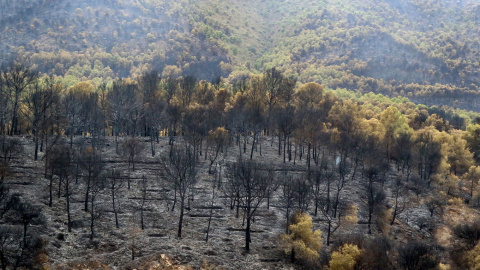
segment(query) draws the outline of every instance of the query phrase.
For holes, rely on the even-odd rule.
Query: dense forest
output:
[[[356,91],[380,93],[391,97],[404,96],[415,102],[430,105],[447,105],[469,110],[477,110],[479,66],[479,33],[476,25],[480,15],[479,3],[471,0],[373,1],[282,1],[264,0],[254,4],[247,0],[236,1],[232,3],[223,1],[122,1],[118,0],[90,1],[54,1],[34,0],[12,1],[1,0],[2,43],[0,49],[4,64],[16,58],[49,76],[55,75],[68,87],[80,81],[90,80],[97,86],[103,82],[111,83],[117,78],[136,78],[146,71],[154,69],[162,72],[165,76],[191,75],[210,81],[223,77],[233,82],[251,73],[259,73],[274,67],[297,78],[303,83],[314,81],[334,89],[343,88]]]
[[[478,106],[480,78],[479,4],[474,0],[322,1],[281,0],[240,1],[86,0],[0,0],[0,217],[0,268],[5,269],[191,269],[470,269],[480,268],[480,111]]]

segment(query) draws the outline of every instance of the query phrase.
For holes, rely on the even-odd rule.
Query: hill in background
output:
[[[82,80],[93,80],[97,85],[118,78],[135,77],[151,69],[159,70],[166,76],[192,75],[210,81],[229,77],[232,81],[275,67],[298,78],[302,82],[316,81],[330,87],[386,94],[392,96],[406,96],[415,102],[435,105],[445,104],[475,111],[479,81],[479,31],[476,26],[480,18],[480,3],[470,0],[334,1],[267,0],[259,1],[244,0],[234,1],[165,1],[141,0],[137,1],[107,0],[98,1],[48,0],[33,0],[11,1],[1,0],[0,25],[2,65],[16,58],[47,74],[60,76],[65,85],[70,86]]]

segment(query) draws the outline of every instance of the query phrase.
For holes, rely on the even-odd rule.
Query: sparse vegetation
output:
[[[477,269],[480,233],[479,216],[480,117],[477,106],[479,97],[478,29],[474,27],[480,15],[480,6],[474,0],[392,1],[256,1],[210,1],[116,0],[98,1],[0,0],[0,31],[2,35],[0,79],[0,268],[10,269],[126,268],[130,269],[190,267],[204,269],[320,268],[337,269]]]

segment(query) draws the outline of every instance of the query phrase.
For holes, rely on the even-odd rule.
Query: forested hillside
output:
[[[302,83],[314,81],[333,88],[345,88],[365,93],[372,92],[396,96],[406,96],[416,102],[431,105],[445,104],[470,110],[476,110],[479,72],[479,32],[476,26],[480,17],[480,8],[476,1],[462,0],[412,1],[408,0],[392,1],[253,1],[243,0],[231,2],[221,1],[124,1],[114,0],[92,1],[38,1],[34,0],[12,1],[2,0],[1,23],[2,42],[0,49],[4,64],[13,59],[18,59],[49,75],[56,74],[68,87],[81,80],[93,80],[97,85],[103,81],[111,83],[114,78],[138,77],[144,71],[155,69],[167,75],[193,75],[201,79],[214,80],[221,76],[233,80],[274,67],[298,78]]]
[[[476,27],[480,18],[480,3],[468,0],[351,0],[170,1],[162,0],[25,0],[0,2],[0,269],[244,269],[480,269],[480,110],[477,104],[480,97],[480,30]]]
[[[389,98],[379,94],[363,94],[345,90],[328,90],[318,83],[296,84],[295,80],[273,68],[231,84],[200,81],[191,76],[163,77],[157,72],[145,72],[135,80],[125,79],[97,87],[88,82],[81,82],[67,89],[52,77],[39,78],[38,74],[20,65],[14,65],[0,73],[0,256],[0,262],[6,269],[51,267],[55,269],[87,269],[92,267],[138,269],[159,261],[207,268],[232,269],[287,268],[312,269],[326,267],[330,269],[464,269],[477,267],[479,224],[480,127],[478,113],[416,105],[405,98]]]

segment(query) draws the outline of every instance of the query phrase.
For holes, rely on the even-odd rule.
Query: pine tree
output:
[[[319,257],[319,251],[322,247],[321,230],[313,230],[312,218],[306,213],[298,211],[293,215],[292,220],[292,224],[289,226],[290,234],[285,234],[283,238],[287,246],[291,253],[292,262],[293,261],[298,258],[309,260],[313,260]]]

